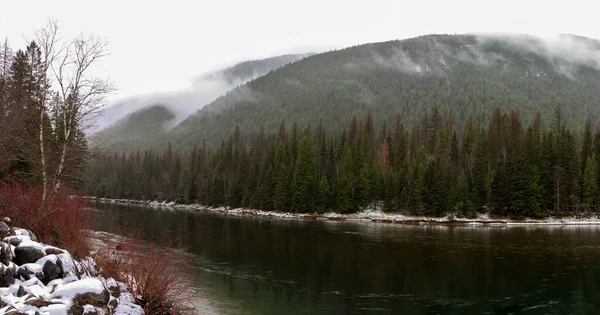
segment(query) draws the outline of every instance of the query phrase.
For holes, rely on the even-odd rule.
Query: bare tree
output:
[[[80,172],[84,164],[88,149],[84,130],[94,119],[99,112],[105,97],[113,88],[109,81],[97,78],[93,74],[95,65],[107,55],[107,42],[100,37],[82,35],[70,41],[64,41],[60,38],[58,24],[53,20],[49,20],[46,25],[35,33],[35,37],[25,52],[19,51],[21,58],[20,71],[25,71],[27,86],[25,99],[11,97],[10,103],[6,98],[5,87],[9,73],[8,68],[13,64],[10,59],[8,45],[0,45],[0,134],[0,149],[1,161],[0,170],[9,169],[10,174],[15,173],[10,170],[11,163],[26,156],[27,162],[32,162],[37,167],[27,170],[33,174],[25,174],[27,178],[41,181],[43,188],[43,200],[46,201],[49,193],[59,190],[64,185],[65,177]],[[27,58],[26,62],[21,60]]]
[[[61,100],[57,105],[55,111],[60,122],[56,122],[56,133],[61,142],[58,154],[57,165],[52,184],[53,190],[61,189],[61,182],[65,169],[69,166],[68,162],[74,159],[71,155],[77,131],[81,130],[92,122],[98,115],[106,97],[114,89],[110,81],[94,77],[90,72],[94,65],[107,55],[107,43],[104,39],[94,36],[80,35],[65,48],[52,66],[52,70]]]
[[[45,201],[47,196],[49,180],[47,166],[47,152],[44,141],[46,132],[44,129],[44,118],[48,110],[48,94],[50,93],[51,83],[49,70],[57,57],[64,50],[64,46],[59,46],[58,32],[59,28],[56,20],[48,20],[46,26],[36,32],[35,39],[41,50],[41,70],[38,78],[40,82],[38,85],[39,89],[37,97],[39,114],[39,147],[43,189],[43,196],[42,200]]]

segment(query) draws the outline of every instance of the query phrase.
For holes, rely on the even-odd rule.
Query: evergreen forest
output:
[[[600,131],[588,121],[582,131],[572,129],[566,124],[563,106],[557,103],[550,121],[544,121],[538,112],[529,124],[524,124],[517,108],[506,111],[497,106],[486,124],[479,123],[469,117],[463,126],[434,106],[420,121],[409,128],[404,125],[402,117],[396,117],[391,125],[374,123],[372,115],[351,118],[342,133],[331,133],[323,123],[303,126],[281,122],[278,132],[266,133],[262,127],[255,130],[250,142],[244,142],[239,126],[216,150],[209,150],[205,143],[186,151],[174,150],[170,144],[164,151],[149,150],[109,154],[94,160],[89,167],[87,194],[101,197],[174,201],[182,203],[197,203],[208,206],[242,207],[291,212],[355,212],[364,209],[380,208],[385,211],[417,215],[440,216],[450,214],[470,218],[481,212],[516,218],[594,212],[600,201]]]

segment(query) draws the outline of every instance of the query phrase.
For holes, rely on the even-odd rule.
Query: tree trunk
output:
[[[43,189],[42,203],[44,203],[46,200],[48,188],[48,182],[46,168],[46,162],[44,142],[44,112],[42,109],[40,112],[40,120],[39,137],[40,153],[42,173]]]
[[[68,145],[70,138],[71,130],[66,128],[65,129],[65,138],[63,143],[62,146],[61,154],[55,178],[54,191],[58,191],[61,187],[61,180],[63,171],[65,167],[66,157],[67,155]]]

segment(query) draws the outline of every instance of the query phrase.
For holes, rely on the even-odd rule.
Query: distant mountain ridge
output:
[[[189,115],[217,97],[238,86],[287,64],[311,55],[312,53],[304,54],[291,54],[256,60],[251,60],[238,63],[233,66],[194,78],[188,90],[164,94],[134,97],[126,101],[107,108],[100,118],[100,127],[92,139],[101,146],[116,150],[126,150],[132,147],[148,146],[171,127]]]
[[[137,111],[129,115],[115,124],[95,135],[94,139],[100,146],[107,147],[116,146],[123,148],[142,146],[151,146],[154,138],[161,135],[165,130],[166,125],[175,118],[175,114],[165,106],[160,104],[155,104]]]
[[[362,115],[371,112],[375,119],[389,121],[399,115],[407,125],[421,119],[434,105],[438,106],[444,115],[452,115],[459,123],[471,116],[478,120],[489,118],[494,107],[517,108],[524,119],[529,120],[539,111],[547,122],[557,102],[564,105],[567,122],[583,122],[587,116],[597,117],[600,107],[600,41],[571,35],[561,35],[554,38],[542,38],[525,35],[429,35],[409,39],[367,44],[314,55],[271,72],[235,89],[220,97],[183,121],[167,135],[166,140],[189,147],[199,143],[204,139],[213,146],[217,145],[239,125],[246,140],[262,125],[267,133],[276,131],[283,120],[289,125],[297,123],[301,126],[322,124],[332,132],[340,132],[353,114]]]
[[[315,53],[307,53],[303,54],[290,54],[267,58],[263,59],[243,61],[231,67],[216,71],[200,77],[200,79],[209,80],[215,80],[224,79],[233,84],[241,81],[245,81],[244,83],[250,80],[261,76],[286,64],[291,63],[314,54]]]

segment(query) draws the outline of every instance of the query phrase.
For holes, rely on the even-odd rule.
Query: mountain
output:
[[[175,114],[165,106],[160,104],[155,104],[137,111],[97,134],[93,138],[96,143],[103,147],[120,150],[126,150],[127,148],[141,146],[147,147],[152,145],[154,139],[162,136],[169,124],[175,118]]]
[[[281,67],[289,63],[292,63],[313,54],[314,53],[308,53],[304,54],[291,54],[278,56],[264,59],[244,61],[237,64],[231,67],[216,71],[200,77],[196,79],[201,81],[208,80],[226,80],[231,85],[242,83],[245,83],[250,80],[261,76],[273,70]]]
[[[217,99],[183,121],[169,132],[164,139],[188,147],[199,143],[204,139],[214,148],[239,125],[246,140],[262,126],[266,132],[276,131],[284,120],[288,129],[296,122],[301,128],[310,124],[315,128],[320,122],[331,132],[340,132],[353,115],[363,115],[370,112],[376,121],[390,121],[399,116],[408,126],[419,120],[436,105],[444,115],[452,116],[459,124],[471,117],[479,121],[489,118],[495,106],[517,108],[527,122],[539,111],[548,123],[557,103],[563,104],[566,120],[571,123],[584,121],[586,117],[597,117],[600,107],[600,41],[569,35],[545,38],[523,35],[490,34],[486,35],[429,35],[409,39],[367,44],[310,56],[271,72],[236,88]]]
[[[258,60],[253,60],[241,62],[233,66],[194,78],[189,88],[178,92],[144,95],[133,97],[105,109],[99,117],[93,140],[103,146],[112,149],[123,150],[156,140],[156,136],[164,134],[166,127],[175,125],[200,108],[230,90],[253,79],[261,76],[273,70],[311,55],[312,54],[298,54],[284,55]],[[152,125],[143,125],[151,122],[155,123]]]

